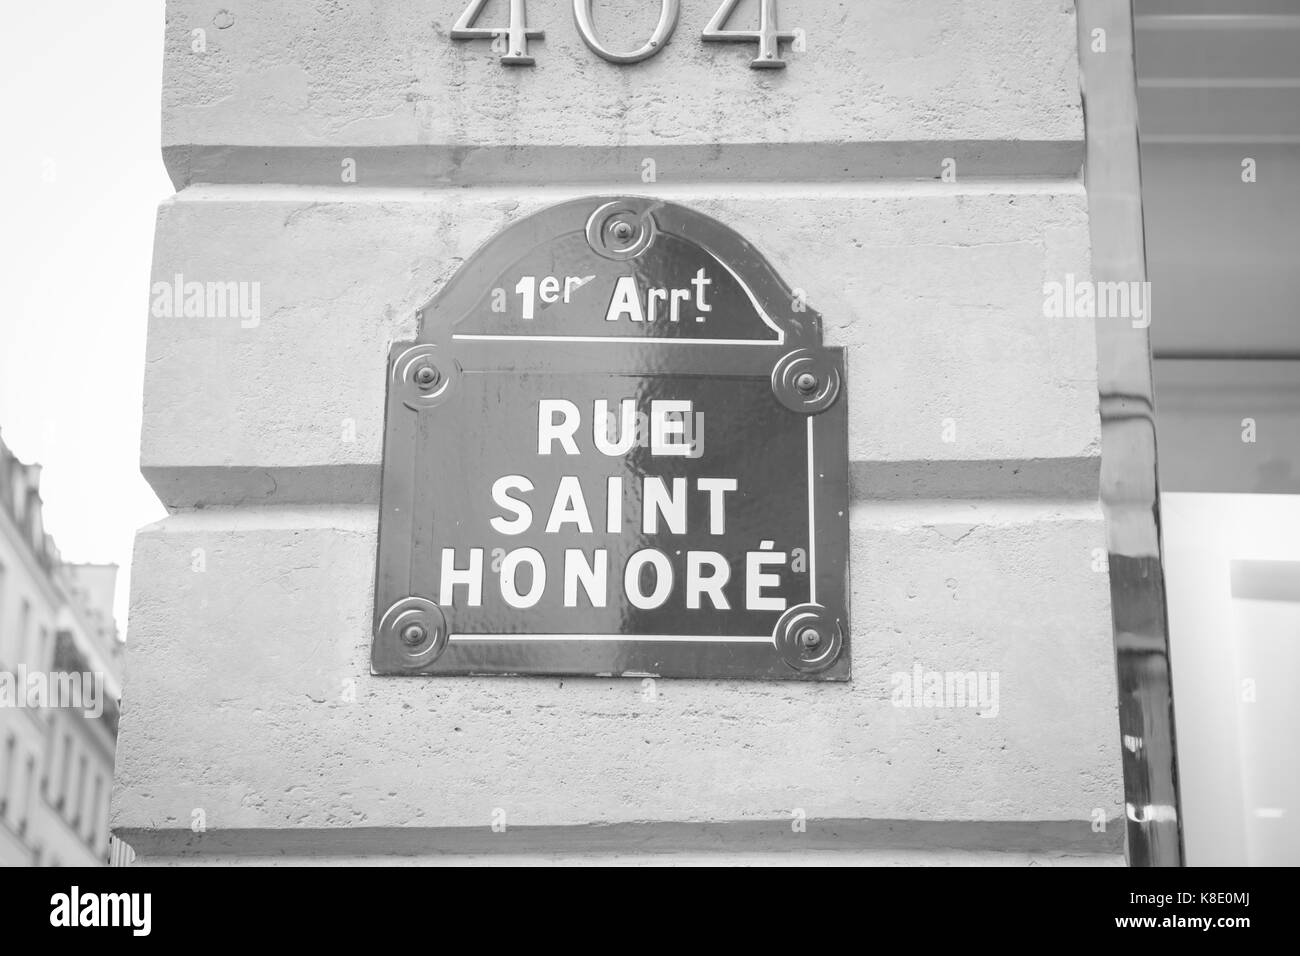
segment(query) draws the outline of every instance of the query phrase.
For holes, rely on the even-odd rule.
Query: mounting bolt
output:
[[[625,221],[617,221],[612,228],[612,233],[615,239],[621,242],[625,242],[631,239],[634,234],[634,229],[632,225]]]
[[[425,365],[419,368],[415,374],[415,380],[418,386],[423,389],[430,389],[436,386],[439,382],[441,378],[441,374],[435,366]]]
[[[805,372],[800,374],[796,377],[795,384],[796,389],[803,394],[808,395],[812,394],[819,386],[819,381],[816,375],[810,372]]]
[[[416,622],[405,627],[401,632],[401,641],[409,647],[415,647],[424,642],[427,636],[427,632],[424,626]]]
[[[820,644],[821,640],[821,635],[815,628],[809,627],[802,630],[799,635],[799,639],[802,645],[806,648],[814,648]]]

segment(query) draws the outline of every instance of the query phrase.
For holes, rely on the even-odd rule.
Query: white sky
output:
[[[157,204],[173,192],[160,159],[159,116],[164,0],[62,0],[58,2],[7,3],[0,38],[0,181],[4,187],[0,219],[0,284],[5,300],[0,319],[0,424],[6,444],[23,460],[41,462],[45,522],[66,560],[119,563],[117,622],[125,629],[127,581],[134,531],[165,513],[138,471],[141,394],[153,226]]]

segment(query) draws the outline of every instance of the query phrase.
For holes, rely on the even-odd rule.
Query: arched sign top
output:
[[[478,250],[420,311],[418,342],[437,342],[464,335],[486,336],[685,340],[716,344],[765,341],[791,345],[821,345],[821,319],[800,290],[787,285],[755,247],[730,227],[687,207],[647,197],[588,197],[551,207],[510,225]],[[659,280],[666,274],[678,277],[669,285]]]
[[[644,197],[596,196],[555,205],[510,225],[477,251],[421,311],[418,339],[394,344],[389,354],[372,665],[377,674],[563,674],[821,680],[849,678],[847,397],[843,350],[822,346],[820,320],[749,242],[732,229],[688,207]]]

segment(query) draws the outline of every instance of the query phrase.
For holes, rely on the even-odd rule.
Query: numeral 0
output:
[[[473,27],[488,0],[470,0],[469,5],[457,20],[450,35],[453,40],[489,39],[493,41],[493,49],[501,52],[501,62],[510,65],[534,65],[535,59],[527,53],[527,40],[544,38],[544,30],[527,28],[525,0],[511,0],[509,25],[503,28]],[[780,56],[779,42],[796,40],[797,31],[780,31],[777,25],[777,0],[761,0],[760,21],[758,30],[732,30],[724,28],[740,0],[722,0],[722,4],[710,20],[702,34],[703,41],[730,42],[756,42],[759,47],[758,56],[749,64],[756,69],[781,69],[787,64]],[[600,57],[617,64],[630,64],[650,58],[663,49],[676,27],[680,10],[680,0],[661,0],[660,18],[651,36],[643,46],[629,53],[612,52],[596,37],[592,14],[592,0],[573,0],[574,16],[580,35],[588,47]]]
[[[680,0],[661,0],[661,11],[659,20],[649,40],[641,47],[630,53],[617,53],[606,48],[595,35],[591,9],[593,0],[574,0],[573,4],[575,20],[583,40],[598,55],[611,62],[621,64],[634,63],[648,58],[659,52],[667,42],[674,30],[679,16]]]

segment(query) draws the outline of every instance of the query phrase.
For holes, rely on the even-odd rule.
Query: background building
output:
[[[39,465],[20,462],[0,439],[0,666],[18,696],[0,697],[0,865],[90,865],[106,862],[109,844],[107,816],[117,732],[121,646],[111,609],[117,566],[65,564],[52,539],[43,529]],[[60,674],[95,674],[103,712],[91,718],[83,708],[47,706],[26,707],[28,679]]]

